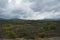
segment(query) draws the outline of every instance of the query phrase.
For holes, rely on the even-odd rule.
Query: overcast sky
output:
[[[28,19],[32,20],[45,19],[60,19],[60,0],[0,0],[0,18],[11,19],[15,18],[22,19]]]

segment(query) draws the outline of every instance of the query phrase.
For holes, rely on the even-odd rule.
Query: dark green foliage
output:
[[[45,33],[43,32],[41,33],[40,33],[39,37],[42,38],[46,37]]]
[[[47,31],[49,30],[49,27],[43,27],[44,30]]]
[[[6,34],[8,37],[9,38],[16,38],[16,33],[9,31],[10,32],[6,32]]]
[[[50,29],[51,30],[55,30],[57,28],[55,26],[51,26]]]
[[[19,38],[27,37],[27,33],[20,33]]]

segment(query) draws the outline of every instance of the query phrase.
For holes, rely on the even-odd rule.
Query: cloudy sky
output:
[[[45,19],[60,19],[60,0],[0,0],[0,18],[11,19],[15,18],[22,19],[28,19],[32,20]]]

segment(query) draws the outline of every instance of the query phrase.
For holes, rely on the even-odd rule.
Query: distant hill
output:
[[[8,19],[0,18],[0,20],[26,20],[24,19],[20,19],[16,18]],[[47,21],[45,20],[50,21],[60,21],[60,18],[54,19],[45,19],[47,18],[41,20],[44,20]]]

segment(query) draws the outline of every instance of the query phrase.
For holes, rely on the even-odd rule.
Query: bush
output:
[[[11,38],[16,38],[16,33],[10,31],[8,32],[7,33],[8,37]]]
[[[49,27],[43,27],[43,30],[48,31],[49,29]]]
[[[27,33],[20,33],[19,37],[22,38],[27,36]]]
[[[41,33],[40,33],[39,37],[42,38],[46,37],[45,33],[43,32]]]
[[[55,26],[51,26],[50,29],[51,30],[55,30],[57,28]]]

